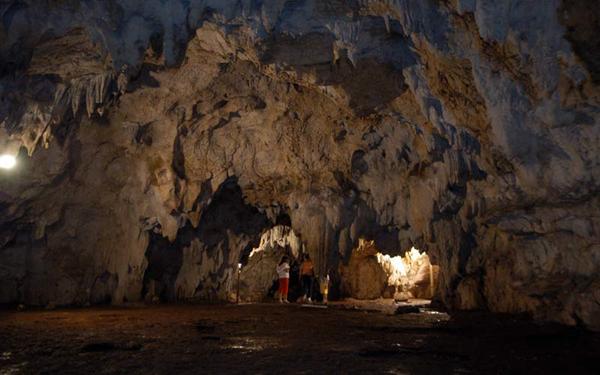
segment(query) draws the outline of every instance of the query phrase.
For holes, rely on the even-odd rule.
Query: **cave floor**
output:
[[[144,307],[75,309],[42,311],[0,311],[0,374],[39,373],[127,373],[161,374],[192,373],[360,373],[366,372],[410,374],[519,373],[600,373],[600,335],[553,325],[539,326],[512,318],[472,313],[449,317],[444,314],[407,314],[391,316],[380,313],[334,308],[323,309],[289,305],[257,304],[250,305],[166,305]]]

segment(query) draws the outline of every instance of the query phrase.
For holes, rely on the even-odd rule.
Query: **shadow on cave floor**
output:
[[[138,373],[166,374],[185,373],[396,373],[404,374],[521,373],[600,373],[600,335],[553,325],[539,326],[520,320],[472,313],[458,315],[446,322],[434,314],[407,314],[390,316],[378,313],[337,309],[311,309],[293,305],[256,304],[252,305],[173,305],[127,308],[100,308],[50,311],[0,312],[0,373]]]

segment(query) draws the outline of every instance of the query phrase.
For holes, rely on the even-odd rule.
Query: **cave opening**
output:
[[[235,299],[238,264],[245,264],[250,252],[257,244],[264,229],[272,225],[266,214],[247,202],[235,177],[229,177],[215,191],[213,197],[201,214],[197,226],[188,220],[177,231],[176,238],[172,241],[165,237],[161,225],[157,222],[149,231],[149,243],[145,254],[148,264],[144,276],[142,298],[148,301],[185,301],[200,300],[223,301]]]
[[[266,302],[275,298],[278,284],[276,268],[283,256],[289,257],[290,271],[289,299],[294,301],[302,294],[299,279],[299,267],[303,254],[307,253],[307,248],[302,242],[301,238],[288,224],[292,224],[286,216],[281,214],[275,222],[284,224],[277,224],[263,232],[257,246],[245,250],[242,254],[240,264],[240,277],[239,300],[243,302]]]

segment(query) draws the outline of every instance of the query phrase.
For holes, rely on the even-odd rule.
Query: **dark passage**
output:
[[[206,250],[208,257],[217,257],[220,250],[224,258],[221,262],[220,268],[209,275],[216,279],[224,273],[228,268],[237,267],[237,261],[230,263],[224,259],[238,259],[251,249],[256,246],[262,232],[270,223],[267,217],[252,206],[245,203],[241,190],[235,178],[229,178],[221,184],[208,205],[202,212],[199,224],[196,228],[188,221],[179,229],[176,240],[171,242],[160,233],[160,226],[154,229],[149,233],[150,241],[146,254],[148,265],[144,277],[144,285],[141,296],[147,300],[164,301],[186,300],[177,295],[175,283],[182,267],[184,248],[189,247],[195,241]],[[210,298],[218,292],[203,285],[197,285],[198,293]],[[196,272],[201,273],[200,265],[198,264]],[[203,192],[197,199],[203,199]],[[196,297],[192,295],[186,298]]]

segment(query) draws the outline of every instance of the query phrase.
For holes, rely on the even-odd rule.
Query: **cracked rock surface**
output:
[[[398,255],[414,246],[426,252],[440,269],[437,299],[450,308],[531,314],[535,318],[600,329],[600,73],[599,22],[593,0],[386,0],[293,0],[173,0],[48,1],[14,0],[0,3],[0,152],[18,154],[18,168],[0,172],[0,303],[61,305],[142,300],[150,288],[167,300],[198,298],[224,299],[232,289],[238,260],[259,244],[261,233],[278,224],[291,226],[315,261],[318,275],[331,274],[331,297],[339,293],[339,266],[347,263],[360,238],[371,239],[385,254]]]

